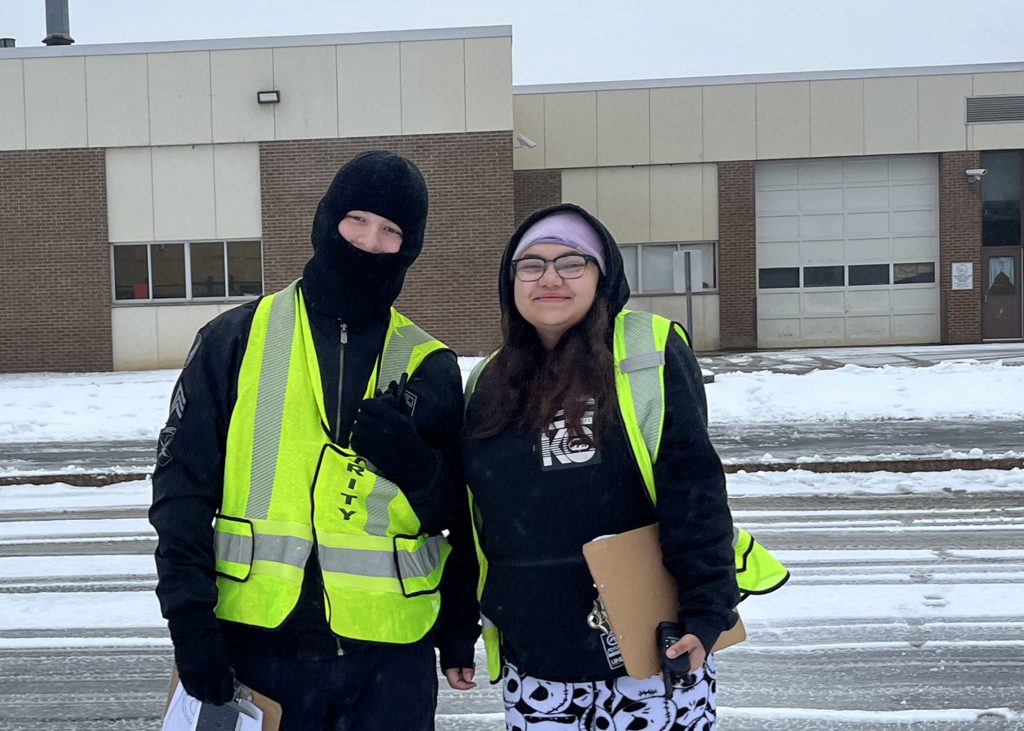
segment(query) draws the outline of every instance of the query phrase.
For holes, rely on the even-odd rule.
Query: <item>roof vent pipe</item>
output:
[[[0,48],[13,48],[16,46],[16,42],[14,38],[5,37],[0,39]]]
[[[46,0],[46,26],[47,34],[42,42],[48,46],[59,45],[70,45],[74,43],[74,39],[70,35],[68,0]]]

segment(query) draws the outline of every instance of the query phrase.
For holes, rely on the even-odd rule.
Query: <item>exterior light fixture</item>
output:
[[[520,133],[516,135],[516,143],[513,147],[531,149],[535,147],[537,143],[525,135]]]
[[[279,90],[257,91],[257,102],[260,104],[275,104],[280,102],[281,95]]]

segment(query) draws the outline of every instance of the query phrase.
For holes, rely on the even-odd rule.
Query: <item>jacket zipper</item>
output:
[[[345,444],[341,442],[341,423],[342,405],[345,347],[348,342],[348,337],[347,324],[339,320],[339,345],[338,380],[336,414],[334,442],[340,446],[347,447],[347,439]]]

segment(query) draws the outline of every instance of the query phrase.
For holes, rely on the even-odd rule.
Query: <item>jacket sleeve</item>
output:
[[[406,391],[415,395],[415,406],[411,417],[421,439],[440,456],[435,471],[430,480],[423,483],[414,490],[402,489],[420,520],[423,532],[430,534],[438,534],[449,525],[456,476],[458,439],[463,417],[463,401],[460,369],[455,354],[446,350],[429,355],[410,379]]]
[[[666,416],[661,446],[654,470],[658,493],[657,509],[664,563],[677,582],[679,591],[679,620],[685,632],[695,634],[709,653],[719,634],[734,623],[733,609],[739,602],[732,547],[733,527],[727,500],[724,470],[708,434],[706,400],[701,371],[693,352],[680,335],[682,328],[674,324],[666,349],[665,380]]]
[[[158,541],[155,557],[158,577],[156,593],[172,634],[217,627],[214,610],[217,600],[212,520],[220,506],[223,489],[224,458],[228,426],[237,391],[237,378],[256,302],[226,312],[201,329],[189,353],[172,395],[168,420],[160,435],[156,467],[152,476],[153,498],[148,518],[156,530]]]

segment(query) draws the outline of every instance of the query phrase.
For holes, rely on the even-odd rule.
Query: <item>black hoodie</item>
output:
[[[580,553],[582,544],[598,536],[623,532],[659,520],[666,566],[679,582],[680,622],[709,649],[720,632],[732,624],[731,609],[738,603],[731,546],[732,522],[727,504],[723,469],[706,429],[706,404],[700,369],[679,328],[670,336],[666,356],[666,419],[660,455],[654,467],[658,497],[657,510],[651,507],[619,418],[602,434],[598,448],[589,458],[578,454],[565,465],[551,459],[552,445],[545,435],[512,426],[490,439],[463,439],[463,471],[481,514],[483,548],[489,560],[489,573],[481,611],[502,630],[504,654],[524,673],[552,681],[594,680],[623,674],[609,662],[599,633],[589,628],[586,621],[597,592]],[[611,234],[592,216],[579,206],[564,204],[537,211],[521,223],[506,248],[498,281],[502,308],[511,320],[510,327],[527,325],[513,305],[510,261],[522,234],[540,218],[566,210],[581,215],[598,233],[604,245],[605,272],[597,287],[608,303],[608,317],[613,320],[630,297],[620,252]],[[495,386],[485,368],[470,402],[465,420],[468,434],[490,408]],[[441,656],[445,667],[457,658]],[[465,588],[475,579],[470,570]]]
[[[158,575],[157,596],[173,637],[220,626],[235,653],[285,657],[334,656],[340,645],[327,625],[316,551],[310,553],[299,603],[281,627],[271,631],[217,620],[213,614],[217,599],[211,521],[221,502],[227,432],[237,395],[238,377],[258,299],[220,315],[201,329],[176,385],[169,419],[161,435],[157,466],[153,475],[153,503],[148,513],[159,537],[156,559]],[[391,306],[400,292],[405,273],[422,248],[427,209],[427,188],[419,171],[409,160],[388,151],[373,150],[359,154],[339,170],[316,210],[311,235],[314,254],[305,267],[302,287],[320,368],[329,432],[336,443],[346,444],[370,374],[382,348]],[[433,481],[416,486],[415,494],[402,485],[426,532],[435,533],[447,527],[453,483],[452,472],[455,441],[462,419],[461,377],[454,353],[446,350],[429,355],[406,386],[418,398],[412,418],[422,439],[445,458]],[[371,254],[353,247],[337,231],[338,222],[351,209],[379,214],[398,224],[403,232],[402,248],[395,254]],[[344,325],[348,343],[341,347],[341,330]]]

